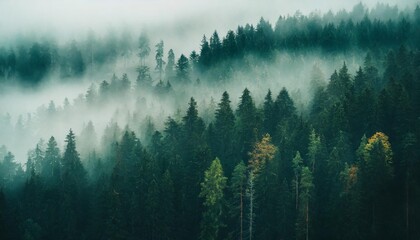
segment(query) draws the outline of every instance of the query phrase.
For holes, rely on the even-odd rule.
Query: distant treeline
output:
[[[65,149],[60,150],[54,136],[45,144],[38,144],[29,154],[25,169],[14,161],[14,156],[4,148],[0,148],[3,159],[0,164],[0,239],[263,239],[420,239],[420,173],[420,52],[400,47],[386,55],[384,71],[379,71],[368,54],[357,73],[350,74],[345,64],[325,81],[320,70],[315,67],[311,77],[312,100],[308,111],[299,112],[287,89],[272,89],[276,92],[268,91],[262,104],[256,103],[248,89],[243,90],[238,106],[232,106],[227,92],[223,93],[215,111],[213,120],[208,124],[198,115],[199,105],[191,98],[186,112],[178,119],[172,117],[166,118],[164,131],[148,131],[143,141],[130,129],[139,129],[135,122],[123,130],[116,124],[110,125],[105,131],[101,144],[103,151],[88,148],[95,138],[94,127],[91,122],[77,138],[71,129],[66,138]],[[96,97],[86,95],[78,106],[89,106],[95,98],[93,108],[107,103],[99,101],[110,97],[101,89]],[[117,97],[125,96],[130,89],[125,87]],[[111,84],[113,90],[124,84]]]
[[[269,61],[275,53],[284,51],[303,54],[309,50],[320,51],[326,54],[349,52],[356,50],[380,52],[389,48],[404,45],[410,48],[417,48],[420,41],[420,9],[418,5],[413,11],[399,11],[397,7],[379,4],[371,10],[366,9],[360,2],[350,13],[343,10],[335,14],[329,12],[323,15],[312,13],[307,17],[298,12],[292,16],[281,16],[274,26],[262,18],[256,26],[249,24],[227,32],[226,36],[221,38],[216,30],[208,39],[204,35],[199,52],[194,51],[189,55],[181,55],[176,62],[174,53],[171,49],[167,55],[167,62],[163,61],[163,42],[156,44],[156,69],[159,73],[154,82],[160,82],[163,78],[167,81],[174,79],[188,82],[196,78],[213,79],[229,79],[231,69],[242,65],[245,61],[241,61],[235,66],[236,60],[242,60],[249,55],[255,55]],[[126,61],[131,58],[134,54],[140,56],[139,79],[149,81],[150,72],[150,67],[144,69],[145,61],[151,52],[149,40],[142,34],[136,42],[129,31],[124,31],[120,33],[110,31],[107,35],[101,38],[90,32],[85,40],[74,41],[63,46],[58,46],[54,40],[47,40],[37,41],[21,39],[14,45],[4,48],[0,48],[0,81],[37,84],[49,74],[57,74],[62,78],[82,77],[86,71],[99,72],[104,65],[113,64],[119,59]],[[184,70],[175,78],[172,72],[179,68]]]

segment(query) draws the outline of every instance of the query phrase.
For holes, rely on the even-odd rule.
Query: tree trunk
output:
[[[243,188],[241,185],[240,200],[240,240],[244,239],[243,238]]]
[[[298,209],[299,199],[299,180],[297,174],[296,177],[296,187],[295,185],[296,193],[296,210]]]
[[[309,238],[309,202],[307,202],[306,205],[306,240],[310,239]]]
[[[406,239],[409,239],[409,173],[407,169],[406,178],[406,217]]]
[[[252,240],[253,222],[253,173],[251,170],[250,179],[250,208],[249,225],[249,240]]]

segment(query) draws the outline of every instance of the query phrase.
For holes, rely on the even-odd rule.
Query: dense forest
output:
[[[122,73],[92,84],[72,102],[66,97],[61,107],[52,101],[38,108],[36,112],[13,119],[8,113],[0,113],[0,190],[0,239],[250,239],[420,239],[420,18],[420,6],[402,12],[396,7],[380,4],[370,10],[360,3],[350,13],[343,10],[337,13],[281,16],[273,27],[264,17],[255,25],[247,24],[229,32],[221,38],[216,30],[208,39],[204,35],[199,50],[176,58],[172,49],[166,54],[163,40],[151,45],[148,35],[142,32],[135,44],[130,32],[108,35],[101,39],[90,32],[87,40],[73,41],[67,45],[58,45],[52,40],[30,41],[23,39],[0,49],[0,86],[19,85],[39,90],[51,77],[63,82],[81,80],[116,65],[126,66]],[[278,85],[264,85],[264,74],[259,75],[258,84],[249,82],[249,88],[239,89],[239,97],[235,99],[224,86],[250,80],[238,77],[259,70],[285,56],[294,63],[292,71],[298,71],[310,54],[317,54],[327,61],[340,61],[337,69],[328,72],[310,59],[311,69],[303,91],[284,87],[264,88],[282,85],[282,77],[277,78]],[[61,143],[55,135],[38,141],[28,153],[25,163],[17,159],[8,146],[30,143],[29,139],[50,128],[59,129],[65,137]],[[79,131],[64,128],[60,123],[66,121],[75,122],[80,114],[92,119],[105,118],[105,126],[98,127],[94,121],[87,121]],[[100,111],[111,106],[118,106],[110,115]],[[199,92],[201,102],[191,95],[193,91]],[[130,68],[135,58],[135,75]],[[173,111],[162,110],[163,106],[171,106]],[[154,65],[148,59],[152,53]]]

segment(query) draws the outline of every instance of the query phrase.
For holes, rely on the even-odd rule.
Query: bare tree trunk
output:
[[[243,188],[241,185],[240,200],[240,240],[244,239],[243,238]]]
[[[310,239],[309,238],[309,202],[307,202],[306,205],[306,240]]]
[[[295,179],[296,183],[295,187],[296,191],[296,210],[298,209],[299,199],[299,180],[297,174],[296,177],[296,181]]]
[[[253,173],[251,170],[250,177],[250,204],[249,227],[249,240],[252,240],[253,222],[253,190]]]
[[[409,173],[407,169],[406,178],[406,238],[409,239]]]

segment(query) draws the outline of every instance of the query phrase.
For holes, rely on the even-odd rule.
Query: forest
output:
[[[280,16],[274,26],[263,17],[254,25],[249,23],[227,31],[224,37],[216,30],[196,44],[200,48],[176,57],[174,49],[166,50],[164,40],[155,41],[145,30],[138,34],[127,29],[112,31],[102,35],[89,31],[85,37],[62,43],[50,36],[33,37],[20,35],[11,43],[0,43],[0,239],[155,239],[212,240],[221,239],[242,240],[263,239],[420,239],[420,35],[420,5],[402,9],[384,3],[370,9],[360,2],[349,11],[302,14]],[[45,94],[44,90],[59,85],[69,89],[72,83],[78,86],[76,94],[58,93],[63,104],[51,99],[31,105],[31,110],[22,107],[23,99]]]

